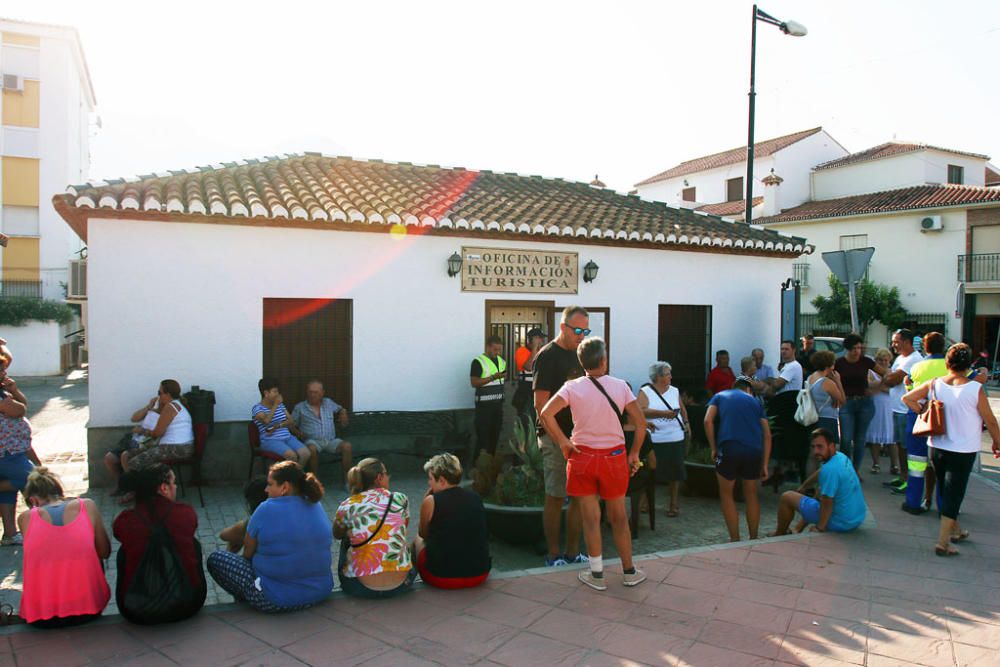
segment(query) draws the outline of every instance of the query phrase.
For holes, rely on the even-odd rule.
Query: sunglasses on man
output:
[[[581,335],[588,336],[592,330],[588,328],[575,327],[571,327],[565,324],[561,325],[570,330],[576,335]]]

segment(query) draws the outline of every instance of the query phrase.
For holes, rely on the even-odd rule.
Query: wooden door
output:
[[[671,364],[673,378],[671,382],[681,390],[692,391],[703,388],[711,364],[711,306],[689,305],[659,305],[659,324],[657,359]]]
[[[286,408],[291,411],[294,405],[305,398],[305,384],[314,378],[323,382],[326,395],[349,410],[353,409],[352,387],[353,333],[352,300],[333,299],[266,298],[263,301],[263,373],[265,377],[274,377],[279,380]]]

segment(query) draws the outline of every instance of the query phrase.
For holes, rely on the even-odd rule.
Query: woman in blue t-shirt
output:
[[[216,582],[239,601],[246,601],[252,608],[266,612],[278,612],[306,608],[326,598],[333,588],[331,565],[332,525],[319,502],[324,494],[323,486],[313,474],[304,472],[298,462],[284,461],[274,465],[269,471],[266,488],[268,499],[257,507],[247,525],[242,555],[224,550],[217,551],[210,555],[207,563],[210,574]]]

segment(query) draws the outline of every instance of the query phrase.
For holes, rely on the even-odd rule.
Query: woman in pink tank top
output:
[[[43,466],[30,473],[24,493],[32,508],[18,517],[19,530],[25,535],[23,559],[23,590],[19,614],[28,623],[38,627],[65,627],[87,622],[100,616],[111,596],[101,561],[110,555],[110,542],[97,506],[89,499],[65,499],[59,478]]]

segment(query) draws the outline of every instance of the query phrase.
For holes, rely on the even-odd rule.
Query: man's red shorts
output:
[[[588,496],[598,494],[605,500],[621,498],[625,496],[628,488],[630,475],[627,460],[627,451],[624,445],[609,449],[595,449],[578,445],[579,452],[572,452],[567,462],[567,482],[566,491],[569,496]]]

